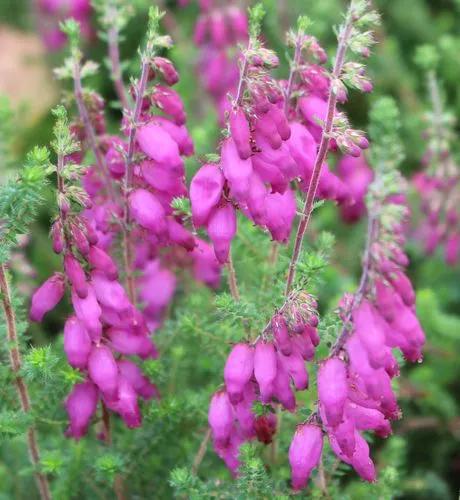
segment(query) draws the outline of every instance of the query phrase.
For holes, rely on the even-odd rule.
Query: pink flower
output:
[[[155,196],[155,195],[144,189],[137,189],[129,195],[129,202],[132,215],[138,224],[144,228],[149,229],[159,235],[166,232],[167,228],[164,209],[161,204]]]
[[[94,346],[92,349],[88,359],[88,372],[91,379],[109,400],[115,399],[116,397],[118,386],[118,369],[117,364],[110,349],[105,346],[102,345],[98,346]]]
[[[320,365],[318,373],[318,392],[319,400],[327,419],[327,424],[333,427],[341,423],[343,417],[344,407],[348,391],[346,366],[343,361],[335,357],[328,359]]]
[[[217,205],[221,197],[224,182],[224,178],[222,173],[218,166],[213,164],[206,164],[201,167],[192,179],[190,186],[190,196],[193,220],[196,227],[205,225],[213,208]]]
[[[240,156],[236,146],[234,140],[230,138],[224,141],[221,150],[221,162],[224,175],[229,184],[231,192],[237,200],[245,200],[249,190],[249,181],[253,171],[252,162],[248,159],[242,159]]]
[[[233,207],[230,203],[225,203],[215,208],[210,216],[207,227],[209,236],[213,244],[215,254],[218,261],[223,264],[227,262],[229,255],[231,242],[236,233],[237,225],[235,209]]]
[[[137,140],[142,151],[150,158],[158,162],[158,163],[173,166],[182,165],[183,163],[182,159],[181,159],[178,146],[166,129],[159,125],[154,123],[150,123],[139,128],[136,135]]]
[[[113,280],[118,279],[118,270],[116,265],[112,258],[103,250],[96,246],[92,245],[89,250],[88,256],[88,260],[91,265],[97,270],[102,272],[106,275],[108,279]]]
[[[230,437],[233,421],[233,414],[231,405],[226,392],[222,391],[214,393],[209,407],[208,420],[212,433],[214,442],[218,445],[225,445],[228,441]]]
[[[95,385],[89,380],[83,383],[76,384],[67,398],[65,404],[66,410],[69,416],[70,422],[66,434],[76,439],[80,438],[86,434],[90,421],[96,410],[98,398],[98,392]]]
[[[83,299],[80,297],[72,290],[71,297],[74,310],[77,317],[84,326],[94,341],[98,341],[102,334],[102,325],[100,321],[101,309],[92,286],[88,285],[88,293],[87,297]]]
[[[323,443],[323,438],[321,428],[313,424],[303,424],[298,426],[291,442],[289,450],[289,461],[291,468],[292,485],[295,490],[299,490],[305,487],[312,471],[318,464],[321,458]]]
[[[76,368],[82,369],[86,368],[88,357],[91,350],[91,339],[84,327],[75,316],[72,316],[66,320],[64,331],[64,350],[70,365]]]
[[[126,380],[128,380],[131,385],[139,396],[146,400],[159,397],[159,392],[155,385],[150,382],[148,378],[144,376],[140,368],[134,363],[128,360],[121,360],[117,361],[119,371]]]
[[[274,345],[270,342],[259,341],[256,345],[254,355],[254,376],[259,386],[261,399],[263,403],[268,403],[273,395],[275,378],[277,373],[277,359]]]
[[[243,397],[243,391],[245,386],[252,377],[254,365],[254,350],[247,343],[239,343],[234,346],[227,359],[224,370],[224,379],[229,397],[230,401],[235,404],[241,401]]]
[[[65,272],[75,291],[79,297],[84,299],[88,293],[88,289],[86,281],[86,276],[84,271],[81,265],[75,257],[71,254],[67,253],[64,258],[64,268]]]
[[[32,302],[30,310],[30,320],[40,322],[45,314],[53,309],[59,303],[63,296],[65,291],[65,286],[63,274],[56,273],[48,279],[35,291],[32,297]]]
[[[251,135],[248,121],[244,112],[241,108],[237,108],[230,113],[229,122],[230,128],[230,132],[239,155],[241,159],[245,160],[249,158],[252,152],[250,144]]]

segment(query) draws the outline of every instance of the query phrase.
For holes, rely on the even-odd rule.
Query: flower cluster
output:
[[[377,175],[370,193],[368,238],[363,260],[363,272],[359,288],[353,296],[346,295],[342,300],[340,313],[344,325],[341,333],[327,358],[319,364],[317,379],[319,408],[297,431],[291,444],[290,459],[294,488],[301,488],[305,486],[312,471],[320,459],[322,444],[321,425],[328,437],[331,448],[339,459],[352,466],[363,479],[372,482],[376,477],[375,468],[370,456],[370,449],[361,432],[370,431],[381,437],[387,437],[391,432],[390,421],[400,417],[400,412],[391,382],[393,377],[399,375],[399,365],[391,349],[398,348],[408,361],[421,362],[425,336],[415,312],[415,294],[410,281],[404,272],[409,260],[403,249],[405,241],[404,233],[408,214],[404,196],[398,193],[397,188],[402,186],[402,179],[394,172]],[[381,149],[382,155],[388,155],[388,150]]]
[[[237,46],[239,42],[246,43],[248,38],[248,22],[246,14],[238,5],[231,4],[227,6],[214,5],[214,1],[200,0],[201,13],[196,23],[194,35],[194,43],[200,47],[200,58],[198,63],[199,75],[203,86],[212,97],[215,103],[221,123],[225,122],[225,114],[229,107],[227,93],[235,93],[237,88],[239,76],[237,61],[238,55]]]
[[[232,349],[227,359],[224,370],[225,387],[214,394],[209,407],[209,419],[215,451],[235,475],[239,465],[238,458],[239,448],[243,442],[256,438],[261,442],[266,444],[271,443],[277,428],[275,409],[278,404],[290,412],[296,409],[295,391],[308,389],[309,379],[305,362],[312,360],[319,341],[317,330],[316,302],[309,294],[299,293],[290,298],[279,312],[274,315],[258,339],[253,343],[237,343]],[[262,412],[257,412],[257,405],[262,406]]]
[[[183,156],[193,154],[193,144],[185,126],[185,114],[181,99],[171,87],[178,81],[177,71],[168,59],[144,54],[141,79],[129,89],[135,102],[133,116],[128,109],[122,123],[122,130],[128,138],[107,135],[104,116],[104,103],[97,95],[81,89],[80,52],[73,49],[71,60],[79,118],[68,130],[63,110],[59,107],[55,146],[58,157],[57,177],[59,215],[52,227],[53,249],[63,256],[64,274],[57,273],[36,291],[32,300],[31,319],[38,321],[61,300],[68,284],[74,313],[67,321],[64,330],[64,346],[70,364],[84,374],[86,381],[75,386],[66,403],[70,419],[68,434],[78,439],[85,433],[100,399],[103,407],[119,413],[129,427],[140,426],[141,419],[136,398],[150,398],[157,394],[156,388],[145,378],[137,365],[122,356],[136,356],[141,359],[156,358],[158,353],[150,335],[161,325],[164,310],[172,299],[176,287],[175,264],[192,267],[196,279],[210,286],[217,286],[220,278],[220,268],[208,244],[194,237],[186,227],[187,217],[185,212],[173,208],[177,197],[187,197]],[[83,157],[77,150],[73,137],[77,137],[84,147],[93,150],[96,164],[83,169],[74,164]],[[126,290],[118,280],[118,266],[114,258],[120,241],[123,247],[123,272]],[[70,36],[76,28],[74,22],[67,26]],[[76,204],[84,207],[81,213],[72,209]],[[150,113],[152,105],[158,114]]]
[[[57,51],[64,47],[66,43],[66,36],[60,28],[58,24],[68,18],[72,18],[78,21],[82,33],[85,39],[91,39],[94,35],[94,31],[91,25],[91,4],[90,0],[35,0],[37,15],[38,26],[44,43],[47,49],[51,51]]]
[[[288,43],[295,48],[295,52],[291,78],[285,83],[288,102],[288,112],[292,130],[297,132],[299,147],[301,143],[308,144],[320,144],[327,115],[328,103],[332,82],[338,87],[334,89],[339,104],[347,101],[347,93],[342,81],[336,81],[324,66],[328,59],[325,52],[315,38],[305,34],[300,27],[297,33],[292,32],[288,33]],[[355,164],[347,164],[347,157],[360,157],[362,149],[367,149],[369,143],[361,131],[351,129],[346,116],[343,112],[336,110],[334,117],[334,125],[330,138],[329,148],[333,151],[339,149],[346,155],[336,175],[329,169],[327,163],[323,164],[317,192],[317,197],[335,200],[341,207],[342,213],[362,212],[363,192],[367,187],[366,181],[359,179],[359,173],[370,169],[364,169],[365,160],[357,160]],[[304,161],[304,170],[301,176],[300,188],[307,192],[314,165],[310,162]],[[359,90],[370,92],[372,87],[362,68],[361,77],[367,84],[358,85]],[[348,67],[344,67],[344,74],[347,75]],[[356,175],[356,179],[351,183],[350,178]]]
[[[63,273],[55,273],[34,293],[30,310],[30,320],[39,321],[61,301],[68,286],[74,313],[66,320],[64,331],[64,348],[70,365],[81,371],[86,380],[76,385],[65,402],[70,421],[67,434],[77,439],[85,434],[91,419],[97,408],[98,401],[120,415],[128,427],[140,426],[141,418],[137,401],[138,396],[148,399],[157,394],[155,386],[148,381],[136,364],[128,360],[122,360],[118,355],[136,355],[142,359],[155,358],[157,354],[144,317],[130,300],[118,279],[118,271],[116,263],[106,251],[91,221],[83,214],[72,209],[73,205],[92,205],[91,201],[79,186],[70,182],[78,177],[78,167],[70,160],[65,158],[62,153],[74,153],[76,146],[68,131],[65,110],[58,107],[55,146],[59,158],[56,173],[58,180],[58,199],[59,215],[53,223],[51,230],[54,251],[63,256]]]

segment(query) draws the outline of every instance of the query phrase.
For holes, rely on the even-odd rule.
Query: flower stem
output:
[[[322,166],[327,157],[331,137],[330,137],[333,127],[337,101],[337,93],[334,87],[335,81],[339,80],[345,60],[345,57],[353,25],[352,7],[349,7],[345,24],[340,34],[338,48],[333,70],[327,105],[326,117],[321,137],[320,143],[308,189],[295,240],[294,248],[289,267],[285,290],[285,296],[287,297],[291,291],[302,246],[304,236],[309,223],[320,178]]]
[[[378,220],[375,214],[370,214],[368,224],[366,244],[362,262],[362,272],[358,288],[353,297],[353,299],[346,316],[341,333],[337,339],[330,352],[329,357],[337,355],[343,347],[352,332],[348,327],[354,309],[359,306],[367,290],[370,278],[371,264],[371,252],[374,241],[377,239],[378,227]]]
[[[88,142],[91,150],[92,150],[95,157],[97,166],[99,171],[104,178],[107,189],[112,199],[115,200],[115,194],[110,176],[102,154],[98,146],[95,132],[89,116],[88,111],[84,102],[82,85],[81,80],[81,72],[79,59],[75,58],[73,71],[74,89],[74,94],[80,118],[82,120]]]
[[[124,193],[125,205],[123,243],[123,255],[126,277],[126,281],[129,297],[132,303],[136,305],[136,299],[135,286],[132,265],[132,243],[130,237],[130,228],[131,218],[129,208],[129,196],[133,180],[133,170],[132,165],[134,156],[136,131],[138,126],[142,108],[142,102],[147,86],[149,67],[149,60],[144,56],[142,62],[141,75],[137,87],[134,109],[131,121],[128,144],[128,150],[125,163],[126,167],[125,178]]]
[[[285,109],[286,115],[288,109],[291,96],[293,88],[294,81],[297,74],[299,68],[300,60],[302,49],[302,42],[300,33],[299,32],[296,42],[294,54],[294,58],[291,65],[285,95]]]
[[[237,282],[236,272],[234,267],[233,262],[231,251],[230,250],[228,264],[227,263],[228,274],[228,279],[230,291],[232,296],[236,301],[240,301],[240,295]]]
[[[208,429],[202,440],[199,448],[197,452],[193,461],[192,468],[192,474],[196,475],[198,471],[200,465],[205,455],[206,451],[211,435],[211,429]]]
[[[107,35],[109,62],[110,60],[111,75],[116,93],[124,109],[128,109],[129,103],[122,75],[120,60],[119,45],[119,32],[115,22],[108,31]]]
[[[12,304],[10,288],[6,274],[5,265],[0,265],[0,282],[1,300],[6,322],[6,327],[8,342],[9,355],[11,367],[15,377],[14,380],[20,403],[23,412],[28,414],[31,410],[31,403],[26,383],[20,374],[22,364],[16,322],[15,312]],[[35,428],[31,425],[27,431],[27,443],[30,460],[35,470],[34,473],[41,500],[51,500],[52,496],[49,487],[48,480],[45,474],[39,472],[40,458],[40,453]]]

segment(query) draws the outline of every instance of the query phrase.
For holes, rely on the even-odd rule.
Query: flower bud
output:
[[[97,271],[92,271],[91,276],[91,280],[98,302],[102,305],[119,312],[127,311],[131,308],[131,304],[122,285],[117,280],[110,280],[103,274]]]
[[[128,380],[122,376],[118,376],[118,388],[116,400],[113,402],[109,401],[107,405],[121,416],[128,428],[138,428],[141,424],[141,414],[138,405],[136,392]]]
[[[309,380],[308,374],[305,363],[301,355],[296,352],[292,352],[289,356],[285,356],[279,352],[278,354],[280,359],[283,363],[284,367],[289,374],[292,379],[297,390],[303,390],[308,388]]]
[[[274,395],[277,400],[289,411],[294,411],[296,407],[296,401],[294,393],[291,387],[289,375],[283,363],[278,356],[277,367],[277,372],[276,377],[274,383]]]
[[[232,193],[238,200],[245,200],[249,190],[249,181],[253,171],[251,159],[242,159],[239,154],[235,142],[232,138],[224,140],[221,150],[221,162],[224,175],[228,182]]]
[[[62,253],[65,244],[62,225],[59,219],[52,224],[51,232],[53,247],[53,251],[57,254]]]
[[[163,57],[158,56],[153,58],[153,63],[156,69],[158,69],[162,75],[166,83],[171,86],[175,85],[179,80],[179,75],[176,69],[170,60]]]
[[[156,358],[159,356],[155,346],[149,336],[141,335],[137,335],[127,330],[120,328],[110,328],[107,332],[113,349],[123,355],[136,355],[143,359]]]
[[[369,446],[364,438],[357,432],[355,434],[355,440],[356,444],[355,451],[351,460],[351,464],[356,471],[360,476],[363,480],[370,482],[375,482],[376,476],[375,467],[370,457],[370,453]]]
[[[291,189],[287,189],[283,194],[277,193],[269,193],[266,197],[265,201],[266,215],[266,225],[272,236],[275,241],[285,242],[289,239],[293,223],[296,213],[296,202],[294,193]]]
[[[292,347],[290,338],[286,322],[284,318],[281,314],[276,314],[271,321],[271,326],[273,333],[274,338],[276,342],[277,347],[284,355],[289,356],[292,351]]]
[[[181,126],[186,122],[186,116],[183,103],[178,93],[172,89],[158,85],[157,85],[151,97],[153,103],[167,115],[169,115],[174,121],[176,125]]]

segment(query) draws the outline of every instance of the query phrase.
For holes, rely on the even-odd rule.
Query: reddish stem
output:
[[[19,399],[20,405],[24,413],[29,413],[31,410],[31,403],[27,386],[25,380],[21,377],[20,372],[22,365],[16,322],[15,312],[11,300],[11,294],[6,274],[5,265],[0,265],[0,282],[1,300],[6,322],[9,355],[11,367],[14,374],[14,380]],[[42,500],[51,500],[52,496],[49,487],[48,480],[45,474],[39,472],[40,460],[40,453],[35,428],[32,426],[27,429],[27,443],[30,460],[33,466],[36,483]]]
[[[145,56],[142,62],[141,76],[137,87],[135,105],[130,129],[128,145],[128,152],[126,157],[125,190],[124,188],[125,206],[125,213],[123,241],[123,254],[126,276],[126,280],[128,292],[131,301],[135,306],[136,300],[135,286],[132,266],[133,255],[132,244],[130,237],[130,228],[131,218],[129,208],[129,195],[133,180],[133,170],[132,166],[135,147],[135,138],[142,108],[142,103],[147,85],[149,69],[149,61]]]
[[[350,36],[352,32],[353,24],[353,18],[349,10],[345,24],[340,36],[337,54],[331,78],[331,86],[328,97],[326,118],[321,138],[319,149],[314,164],[312,176],[310,181],[304,206],[296,235],[293,252],[289,266],[287,281],[286,280],[285,296],[287,297],[291,290],[295,276],[296,269],[302,246],[304,236],[310,220],[316,194],[323,164],[327,157],[335,115],[337,100],[337,95],[334,89],[334,83],[341,75]]]

